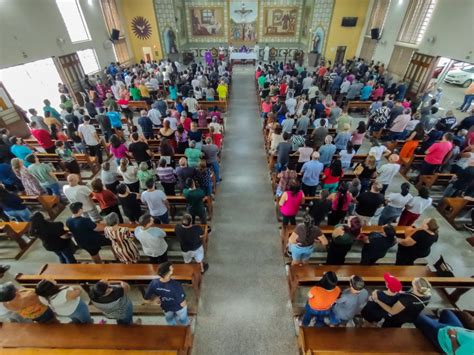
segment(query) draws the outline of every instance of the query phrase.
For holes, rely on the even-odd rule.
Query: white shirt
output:
[[[220,124],[216,122],[212,122],[209,124],[209,128],[214,127],[214,132],[217,133],[222,133],[223,129],[223,126]]]
[[[123,182],[126,184],[132,184],[137,182],[138,181],[137,174],[137,167],[133,166],[134,165],[129,165],[124,173],[120,168],[120,165],[117,169],[117,174],[121,175],[123,178]]]
[[[341,95],[343,93],[347,93],[351,84],[348,80],[347,80],[343,81],[343,82],[340,87],[340,91]]]
[[[395,163],[389,163],[381,166],[377,173],[378,173],[376,180],[378,183],[386,185],[391,183],[394,177],[398,172],[400,169],[400,165]]]
[[[69,185],[63,185],[63,193],[71,203],[78,202],[82,202],[84,211],[89,211],[94,209],[95,205],[93,201],[90,196],[92,192],[87,186],[81,185],[77,185],[72,187]]]
[[[161,125],[161,114],[159,110],[157,109],[153,109],[153,108],[148,112],[148,116],[154,125],[158,126]]]
[[[145,230],[143,227],[136,227],[134,234],[139,241],[143,249],[144,254],[148,256],[154,257],[158,257],[162,255],[167,251],[168,247],[167,243],[164,239],[166,234],[163,230],[157,227],[152,227]]]
[[[412,213],[420,215],[422,214],[424,210],[432,204],[432,198],[424,199],[419,196],[416,196],[408,202],[407,206],[407,210]]]
[[[382,146],[375,146],[369,149],[369,155],[372,154],[375,156],[376,161],[380,161],[382,156],[384,152],[388,150],[385,145],[380,145]]]
[[[165,204],[166,196],[163,191],[159,190],[152,191],[144,191],[141,196],[141,201],[147,204],[149,211],[150,215],[153,216],[158,217],[163,215],[167,212],[167,208]]]
[[[302,82],[303,88],[303,90],[306,90],[310,88],[312,84],[314,79],[310,76],[308,76],[304,78]]]
[[[81,134],[86,145],[91,146],[95,146],[99,144],[99,142],[96,137],[97,133],[97,132],[94,126],[90,124],[80,124],[78,128],[78,132]]]
[[[311,155],[313,152],[313,148],[309,147],[302,147],[298,148],[299,157],[298,159],[298,163],[301,163],[309,161],[311,159]]]
[[[287,107],[288,111],[290,115],[294,115],[295,114],[296,106],[297,102],[295,98],[290,98],[286,100],[285,103]]]
[[[408,202],[414,197],[409,193],[405,196],[404,196],[400,193],[391,193],[387,195],[387,200],[389,201],[388,205],[392,207],[401,209],[405,207]]]
[[[405,129],[410,132],[414,130],[417,125],[420,121],[418,120],[413,120],[413,119],[409,121],[406,126]]]
[[[48,299],[40,296],[39,298],[40,302],[50,307],[57,315],[62,316],[68,316],[74,313],[80,301],[80,296],[72,300],[68,300],[66,297],[67,291],[73,291],[73,287],[68,287],[63,289],[58,293]]]
[[[171,129],[176,130],[179,123],[177,119],[173,116],[171,116],[166,118],[165,117],[164,121],[168,121]]]
[[[188,109],[188,112],[193,113],[197,112],[197,107],[198,103],[196,99],[191,97],[188,97],[183,101],[183,105],[186,105]]]

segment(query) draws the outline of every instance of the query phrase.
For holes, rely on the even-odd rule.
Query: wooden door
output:
[[[335,59],[335,63],[333,64],[341,64],[344,62],[345,52],[347,47],[345,46],[338,46],[337,49]]]
[[[81,92],[87,92],[87,88],[85,86],[85,74],[77,53],[69,54],[57,57],[53,57],[54,62],[61,78],[68,88],[72,99],[77,103],[83,106],[84,102]]]
[[[438,60],[438,57],[431,56],[416,52],[414,52],[411,58],[410,62],[403,78],[403,80],[407,85],[407,96],[413,98],[417,96],[424,91],[426,87],[432,76],[432,73]]]

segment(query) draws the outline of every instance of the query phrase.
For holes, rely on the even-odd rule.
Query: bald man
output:
[[[96,223],[102,219],[96,206],[91,197],[92,192],[87,186],[83,185],[78,185],[80,180],[78,174],[70,174],[67,178],[68,184],[63,186],[63,192],[65,196],[66,196],[70,203],[79,202],[83,203],[83,214],[88,217]]]
[[[386,190],[391,183],[393,179],[400,169],[400,165],[398,164],[399,158],[398,154],[391,154],[388,158],[388,163],[383,165],[378,169],[377,174],[376,182],[382,185],[382,189],[379,193],[385,194]]]

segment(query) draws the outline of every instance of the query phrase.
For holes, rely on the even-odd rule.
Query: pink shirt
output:
[[[400,133],[403,132],[411,118],[412,117],[408,114],[400,114],[402,115],[398,115],[395,119],[390,130],[392,132]]]
[[[111,146],[110,147],[110,151],[114,156],[114,157],[119,159],[127,157],[127,154],[128,150],[124,144],[121,144],[119,147],[115,148]]]
[[[263,102],[262,105],[262,111],[265,113],[269,113],[271,111],[272,107],[272,103]]]
[[[286,192],[287,196],[287,200],[284,203],[280,208],[281,213],[285,216],[293,216],[297,215],[303,196],[303,192],[299,191],[295,196],[289,191]]]
[[[439,165],[443,163],[444,159],[449,152],[450,152],[452,148],[452,144],[450,142],[446,141],[442,141],[440,142],[435,143],[430,147],[428,148],[427,153],[425,157],[425,162],[434,165]]]
[[[358,131],[354,131],[352,134],[351,142],[355,145],[362,145],[365,135],[365,133],[358,133]]]

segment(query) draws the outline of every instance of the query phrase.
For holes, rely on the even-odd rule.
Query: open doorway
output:
[[[153,58],[152,48],[150,47],[142,47],[142,49],[145,61],[149,62],[150,63],[152,62]]]
[[[46,59],[7,68],[0,70],[0,80],[3,84],[16,104],[26,111],[31,108],[35,108],[41,116],[43,113],[43,99],[49,99],[53,107],[59,110],[59,96],[57,84],[62,82],[52,58]]]

